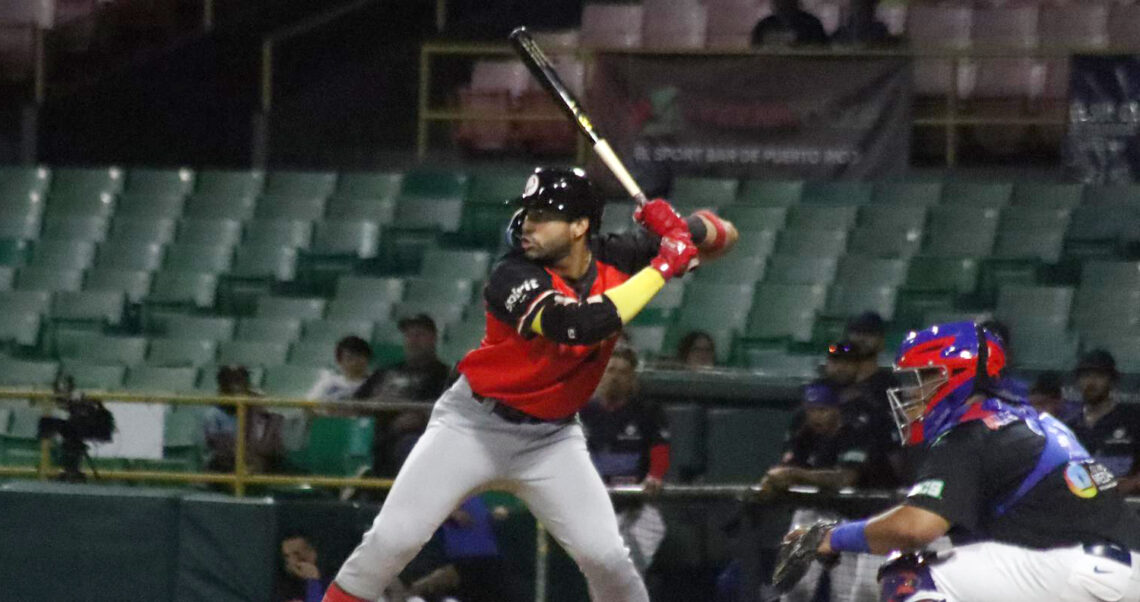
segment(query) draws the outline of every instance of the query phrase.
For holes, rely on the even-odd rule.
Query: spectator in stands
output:
[[[329,581],[320,566],[317,551],[307,536],[300,533],[290,533],[281,540],[280,547],[283,572],[277,580],[275,602],[320,602]]]
[[[1039,375],[1029,390],[1028,401],[1040,412],[1046,412],[1066,422],[1072,421],[1080,412],[1080,408],[1074,404],[1066,403],[1063,396],[1062,378],[1060,373],[1053,371],[1046,371]]]
[[[669,464],[670,448],[667,421],[662,409],[637,397],[637,354],[631,347],[618,347],[613,353],[594,396],[579,414],[593,462],[607,485],[640,485],[650,497],[660,492]],[[644,574],[665,536],[665,524],[659,510],[653,505],[640,499],[619,498],[614,501],[621,533],[638,570]]]
[[[394,366],[378,369],[361,384],[351,397],[358,399],[397,399],[426,402],[424,411],[406,411],[398,414],[384,413],[377,416],[373,449],[373,474],[384,477],[394,477],[426,426],[431,403],[441,395],[448,385],[451,370],[437,356],[437,330],[434,320],[425,313],[400,319],[398,326],[403,336],[404,360]]]
[[[852,0],[847,18],[839,27],[832,36],[832,42],[836,44],[859,46],[880,46],[893,44],[899,41],[890,34],[886,25],[876,19],[876,10],[879,0]]]
[[[681,366],[688,369],[703,369],[715,367],[716,359],[715,341],[709,334],[703,331],[692,331],[685,335],[678,344],[677,353],[677,359]]]
[[[787,436],[784,453],[779,463],[769,470],[760,484],[761,494],[786,491],[791,486],[812,486],[832,491],[847,487],[875,487],[881,477],[880,465],[886,464],[885,452],[879,444],[872,424],[864,420],[846,420],[839,392],[832,384],[820,381],[804,388],[801,410]],[[845,554],[832,570],[822,570],[817,563],[809,575],[784,599],[793,601],[827,599],[836,602],[877,599],[878,591],[875,574],[884,557],[874,555]],[[793,517],[792,528],[807,525],[829,514],[812,509],[799,509]]]
[[[365,383],[372,358],[372,347],[358,336],[349,336],[339,340],[335,348],[335,360],[338,367],[338,372],[324,371],[307,395],[307,399],[323,401],[339,401],[353,398],[355,392]]]
[[[881,394],[884,405],[886,401],[886,389],[895,385],[893,371],[888,366],[880,366],[878,360],[885,347],[886,326],[881,316],[877,312],[867,311],[853,318],[846,323],[844,337],[855,347],[859,354],[857,371],[855,381],[874,391],[876,395]]]
[[[1111,470],[1118,478],[1118,486],[1124,495],[1140,492],[1140,427],[1140,406],[1118,403],[1111,392],[1119,377],[1114,357],[1107,350],[1095,349],[1082,356],[1075,371],[1081,395],[1081,411],[1068,424],[1084,447],[1091,453],[1096,460]]]
[[[820,20],[800,7],[798,0],[773,0],[773,14],[759,21],[752,31],[752,46],[779,46],[822,45],[827,43],[827,36]]]
[[[262,407],[254,406],[247,410],[247,424],[245,458],[246,465],[251,472],[272,472],[278,468],[284,452],[282,437],[283,418],[278,414],[269,411]],[[207,470],[219,472],[233,472],[235,465],[235,447],[237,426],[236,405],[220,405],[211,408],[206,414],[203,426],[204,436],[209,453],[206,466]],[[240,364],[220,367],[217,374],[218,395],[223,396],[261,397],[261,393],[252,388],[248,369]]]
[[[898,487],[903,480],[900,476],[907,473],[907,466],[890,413],[887,389],[894,386],[894,378],[889,368],[879,368],[877,361],[878,350],[882,349],[882,335],[873,334],[874,328],[881,328],[881,321],[876,314],[865,314],[848,324],[848,331],[863,337],[861,344],[849,339],[844,339],[829,346],[824,371],[824,380],[837,390],[844,422],[850,424],[865,423],[867,436],[871,437],[875,448],[891,461],[878,464],[872,474],[867,475],[867,486],[890,488]],[[873,326],[877,319],[878,326]]]

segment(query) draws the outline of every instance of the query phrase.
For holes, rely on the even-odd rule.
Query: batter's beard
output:
[[[550,248],[545,248],[534,246],[524,252],[525,256],[529,259],[545,266],[554,265],[569,256],[572,246],[572,242],[568,241],[558,246]]]

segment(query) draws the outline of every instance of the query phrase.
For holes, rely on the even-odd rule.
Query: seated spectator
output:
[[[779,46],[822,45],[827,43],[827,36],[820,20],[811,14],[801,9],[798,0],[773,0],[773,14],[759,21],[752,31],[752,46]]]
[[[667,420],[661,408],[637,398],[637,354],[631,347],[618,347],[613,353],[594,396],[579,413],[593,462],[607,485],[641,485],[647,494],[654,495],[660,491],[669,465],[669,445]],[[638,499],[619,499],[613,503],[618,514],[619,527],[635,565],[643,573],[647,570],[665,535],[665,524],[659,510],[653,505]]]
[[[306,396],[307,399],[323,401],[338,401],[350,399],[366,380],[372,357],[372,347],[360,337],[350,336],[340,339],[335,348],[335,359],[339,372],[324,371]]]
[[[278,577],[274,601],[279,602],[320,602],[330,579],[325,577],[319,563],[317,551],[307,536],[295,532],[283,538],[280,545],[283,574]]]
[[[1133,404],[1122,404],[1111,394],[1120,377],[1114,358],[1107,350],[1095,349],[1082,356],[1075,371],[1081,395],[1081,411],[1071,418],[1068,424],[1081,443],[1096,460],[1111,470],[1118,478],[1118,486],[1122,494],[1129,495],[1140,491],[1140,407]]]
[[[1047,371],[1039,375],[1029,390],[1028,401],[1038,412],[1050,414],[1066,422],[1072,421],[1080,412],[1079,405],[1066,401],[1063,396],[1062,378],[1060,373],[1053,371]]]
[[[685,335],[678,344],[677,353],[677,359],[682,368],[693,369],[702,369],[715,367],[716,359],[715,341],[708,333],[701,331],[692,331]]]
[[[251,406],[247,412],[247,422],[245,462],[250,472],[271,472],[278,468],[284,453],[282,438],[283,417],[260,406]],[[209,409],[205,416],[203,428],[209,455],[206,466],[208,470],[218,472],[233,472],[235,465],[235,447],[237,426],[236,405],[219,405]],[[251,387],[249,369],[239,365],[219,367],[217,378],[218,396],[234,396],[261,397],[261,393]]]
[[[375,430],[373,450],[374,458],[373,471],[376,476],[394,477],[426,426],[431,404],[439,397],[447,386],[450,375],[450,368],[440,360],[437,354],[437,330],[433,319],[424,313],[400,320],[399,327],[403,337],[404,360],[394,366],[378,369],[361,384],[351,397],[355,399],[394,399],[426,402],[424,411],[405,411],[395,415],[389,412],[378,414]]]
[[[836,44],[859,46],[881,46],[894,44],[899,41],[891,35],[886,25],[876,19],[876,10],[879,0],[851,0],[848,17],[839,27],[832,36],[832,42]]]

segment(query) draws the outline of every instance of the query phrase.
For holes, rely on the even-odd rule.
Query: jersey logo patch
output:
[[[928,480],[917,483],[908,491],[907,497],[922,496],[930,497],[936,499],[941,499],[945,483],[941,480]]]
[[[505,302],[505,307],[508,312],[513,312],[516,306],[528,292],[536,290],[540,287],[537,279],[532,278],[511,289],[510,293]]]
[[[1066,483],[1072,493],[1078,497],[1087,499],[1095,497],[1098,493],[1098,489],[1091,475],[1085,465],[1078,463],[1069,463],[1065,470],[1064,475]]]

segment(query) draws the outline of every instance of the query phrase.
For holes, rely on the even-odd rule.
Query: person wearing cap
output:
[[[1063,393],[1062,375],[1055,371],[1047,371],[1038,375],[1036,379],[1030,387],[1028,394],[1028,402],[1040,413],[1048,413],[1065,422],[1071,422],[1081,411],[1080,405],[1073,401],[1065,401]]]
[[[378,399],[431,402],[446,389],[451,370],[437,355],[437,330],[434,320],[425,313],[399,319],[398,326],[403,337],[404,360],[392,366],[378,369],[359,386],[352,397],[359,400]],[[373,445],[373,475],[387,478],[394,477],[427,425],[428,406],[425,402],[425,411],[405,411],[397,414],[383,413],[377,416]]]
[[[902,484],[899,475],[902,470],[902,460],[893,456],[899,448],[896,432],[891,422],[886,392],[887,385],[894,382],[892,377],[884,378],[875,360],[877,345],[846,338],[829,345],[823,372],[824,380],[833,386],[837,392],[844,423],[863,425],[870,442],[888,459],[873,469],[872,474],[867,475],[865,487],[894,488]],[[875,336],[864,332],[865,336]]]
[[[1123,494],[1140,493],[1140,406],[1118,403],[1111,392],[1119,377],[1114,357],[1106,350],[1094,349],[1082,356],[1075,371],[1081,396],[1081,410],[1066,423],[1081,443],[1096,459],[1118,477],[1118,487]]]

